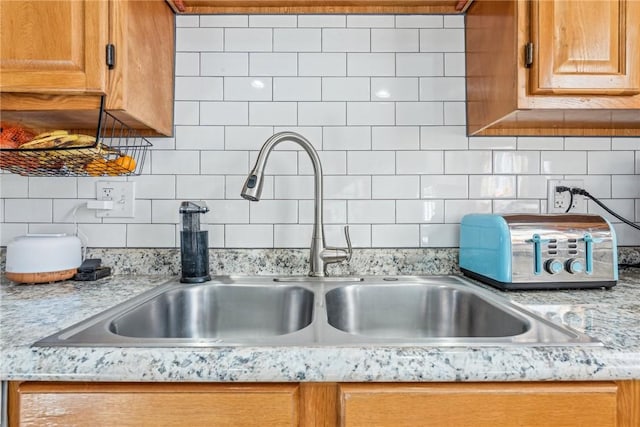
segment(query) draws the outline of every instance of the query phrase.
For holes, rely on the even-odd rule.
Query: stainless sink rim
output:
[[[273,276],[220,276],[203,284],[184,284],[173,278],[128,300],[38,341],[32,346],[41,347],[59,346],[74,347],[251,347],[302,346],[365,347],[437,347],[536,346],[603,345],[600,341],[567,326],[555,323],[530,311],[525,307],[486,289],[466,278],[454,275],[433,276],[358,276],[358,281],[351,278],[324,280],[314,278],[306,283],[304,279],[279,281]],[[110,321],[147,302],[166,291],[183,287],[226,285],[238,286],[263,286],[307,289],[315,294],[311,323],[302,329],[285,335],[238,339],[158,338],[134,338],[113,334],[109,329]],[[489,303],[529,323],[530,329],[522,334],[504,337],[435,337],[408,339],[381,338],[348,333],[335,328],[328,323],[325,296],[330,290],[351,286],[365,286],[390,285],[391,281],[407,285],[429,283],[452,287],[473,293]],[[538,337],[543,333],[562,336],[562,340],[542,340]]]

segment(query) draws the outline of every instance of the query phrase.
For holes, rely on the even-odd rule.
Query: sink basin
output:
[[[257,286],[205,285],[170,290],[154,297],[112,320],[109,324],[109,331],[117,335],[141,338],[193,338],[240,339],[288,334],[304,328],[312,322],[313,302],[314,296],[311,291],[298,287],[271,287]]]
[[[373,277],[357,278],[298,278],[284,281],[280,278],[262,277],[218,277],[204,284],[185,284],[172,280],[86,320],[38,341],[34,346],[188,347],[263,346],[471,346],[600,344],[597,340],[539,316],[496,293],[483,288],[468,279],[456,276],[409,276]]]
[[[520,335],[532,328],[528,320],[482,298],[470,290],[430,283],[412,283],[410,284],[371,286],[363,285],[351,285],[329,291],[326,295],[326,302],[328,323],[339,330],[353,334],[375,337],[398,338],[453,337],[503,337]]]

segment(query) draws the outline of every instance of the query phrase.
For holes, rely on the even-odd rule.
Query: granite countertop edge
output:
[[[448,347],[328,347],[324,346],[284,347],[158,348],[68,347],[31,347],[33,342],[130,298],[167,280],[164,275],[117,275],[94,282],[66,282],[42,285],[16,285],[4,281],[0,287],[0,380],[79,381],[192,382],[421,382],[484,381],[563,381],[640,379],[640,271],[622,272],[618,285],[611,290],[540,291],[530,292],[495,292],[557,321],[562,321],[602,341],[604,346],[560,346]]]

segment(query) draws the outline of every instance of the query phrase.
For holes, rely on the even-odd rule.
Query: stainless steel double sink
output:
[[[202,284],[185,284],[172,280],[106,311],[37,342],[37,346],[185,347],[258,346],[351,346],[355,345],[424,346],[548,345],[599,344],[597,340],[564,326],[549,321],[502,297],[458,276],[375,276],[358,278],[324,278],[220,277]]]

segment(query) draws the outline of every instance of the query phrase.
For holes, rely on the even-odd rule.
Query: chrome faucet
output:
[[[251,201],[259,201],[261,195],[264,178],[264,169],[270,153],[280,142],[287,141],[295,142],[307,152],[312,162],[314,173],[314,224],[310,250],[310,267],[309,276],[316,277],[322,277],[327,276],[327,264],[351,260],[352,248],[347,225],[344,229],[348,248],[325,247],[325,242],[323,220],[323,182],[321,162],[316,151],[310,142],[300,134],[293,132],[282,132],[273,135],[263,144],[253,169],[249,174],[241,192],[242,197]]]

